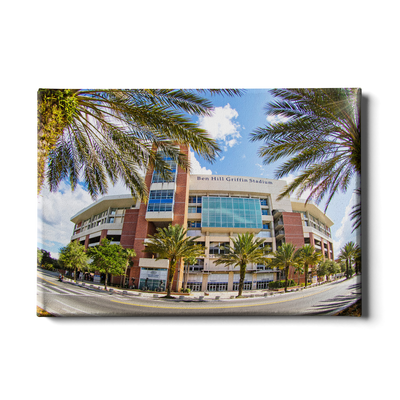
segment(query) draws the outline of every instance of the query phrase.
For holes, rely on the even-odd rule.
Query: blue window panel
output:
[[[202,227],[233,227],[262,229],[261,212],[260,199],[236,198],[217,198],[203,197],[202,218]]]
[[[152,199],[154,200],[149,200],[149,204],[162,203],[173,203],[173,199]]]

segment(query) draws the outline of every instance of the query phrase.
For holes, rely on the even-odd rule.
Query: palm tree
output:
[[[214,161],[220,149],[214,140],[182,113],[202,115],[211,114],[213,104],[192,90],[145,89],[131,90],[42,89],[38,90],[38,195],[43,185],[46,177],[51,191],[55,191],[62,180],[68,178],[73,191],[78,183],[78,179],[82,174],[88,190],[94,200],[98,195],[107,193],[107,176],[114,185],[120,177],[133,194],[146,200],[147,190],[139,171],[152,166],[167,177],[170,169],[156,149],[163,151],[182,167],[188,169],[188,158],[174,146],[177,144],[190,145],[195,152],[210,162]],[[212,94],[241,95],[240,90],[208,90]]]
[[[293,265],[295,273],[298,275],[298,286],[300,286],[300,276],[303,272],[304,274],[304,267],[301,262],[297,262],[297,263]]]
[[[305,280],[305,287],[307,286],[308,280],[308,276],[309,266],[315,265],[322,261],[322,253],[315,250],[314,246],[309,244],[305,244],[300,248],[296,251],[296,259],[304,266]]]
[[[126,262],[125,271],[123,277],[121,277],[121,285],[119,286],[123,287],[123,281],[125,280],[126,276],[127,269],[132,260],[132,258],[136,256],[136,253],[134,249],[130,248],[125,248],[124,251],[126,258]]]
[[[281,117],[282,122],[257,129],[252,135],[251,141],[263,141],[265,145],[259,149],[259,153],[266,165],[281,159],[286,160],[277,170],[275,175],[278,179],[293,173],[301,172],[287,188],[281,193],[279,199],[296,192],[299,196],[306,191],[311,190],[307,200],[313,199],[318,203],[327,195],[326,210],[333,196],[338,190],[346,191],[353,175],[357,175],[359,185],[361,170],[361,127],[360,108],[361,89],[275,89],[270,92],[279,99],[267,105],[266,109],[268,115]],[[353,230],[360,226],[360,220],[361,216],[360,205],[356,205],[353,209]]]
[[[145,243],[145,252],[157,254],[157,260],[162,259],[169,259],[169,266],[167,282],[167,298],[171,298],[172,285],[177,263],[183,258],[204,256],[205,248],[194,241],[200,237],[186,237],[187,230],[182,226],[177,224],[175,225],[170,225],[165,228],[157,228],[157,233],[153,235],[149,235],[149,239]]]
[[[297,258],[295,255],[295,246],[291,243],[283,243],[278,249],[278,250],[272,253],[273,257],[269,262],[269,265],[281,269],[285,270],[285,292],[287,292],[289,271],[289,267],[297,264],[298,262]]]
[[[184,278],[183,289],[186,290],[187,288],[187,284],[189,272],[189,266],[191,265],[195,265],[197,262],[197,258],[195,257],[186,257],[184,261],[185,261],[184,266],[185,264],[185,271]]]
[[[238,237],[232,239],[232,246],[221,246],[221,249],[224,250],[225,254],[221,254],[214,263],[217,265],[236,266],[240,266],[240,276],[238,294],[237,298],[242,296],[243,287],[247,264],[252,263],[265,263],[266,259],[263,248],[259,247],[264,243],[264,239],[260,238],[254,239],[254,234],[248,233],[238,234]]]
[[[350,277],[349,271],[352,264],[356,257],[359,250],[359,246],[357,245],[352,241],[351,241],[347,243],[346,243],[341,250],[338,258],[346,262],[346,279],[349,279]]]
[[[354,261],[355,261],[355,272],[356,274],[360,274],[361,272],[361,255],[362,257],[361,251],[361,247],[358,245],[356,245],[356,249]]]

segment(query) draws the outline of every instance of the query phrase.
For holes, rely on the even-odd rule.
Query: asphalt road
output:
[[[207,300],[203,301],[184,299],[186,300],[174,300],[158,298],[150,298],[126,296],[78,287],[65,282],[59,282],[54,274],[44,271],[38,270],[37,291],[37,305],[54,315],[66,317],[113,316],[232,316],[241,315],[245,316],[290,315],[332,315],[361,297],[361,277],[357,276],[345,281],[331,283],[297,292],[267,297],[240,299]]]

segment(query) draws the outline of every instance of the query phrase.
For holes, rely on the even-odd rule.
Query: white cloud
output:
[[[73,232],[74,225],[69,219],[84,208],[93,203],[91,196],[79,184],[73,193],[68,183],[62,182],[56,192],[50,192],[47,186],[43,187],[41,194],[38,198],[37,207],[37,218],[38,246],[40,244],[47,249],[50,248],[59,248],[68,244]],[[109,181],[109,187],[107,195],[131,194],[122,182],[118,181],[114,187]],[[51,251],[52,256],[57,258],[58,253]]]
[[[217,141],[222,142],[223,151],[227,151],[228,147],[232,147],[237,144],[238,144],[241,137],[239,131],[241,127],[240,124],[234,121],[239,115],[237,111],[231,108],[230,104],[225,105],[227,106],[214,108],[212,116],[205,116],[199,117],[199,125],[209,133],[209,135]]]
[[[288,121],[290,119],[287,117],[285,117],[281,115],[268,115],[266,119],[271,125],[274,125],[280,123],[284,123]]]
[[[196,175],[211,175],[212,173],[213,172],[205,167],[201,167],[201,166],[198,160],[196,159],[195,154],[193,151],[190,151],[190,152],[191,174]]]
[[[220,158],[220,161],[223,161],[225,158],[225,156],[224,156]]]
[[[93,202],[90,196],[79,184],[73,193],[70,187],[62,181],[57,192],[51,193],[46,185],[43,188],[41,194],[38,198],[37,206],[38,230],[38,242],[46,247],[63,246],[69,243],[72,233],[74,225],[69,219],[82,209],[88,206]]]

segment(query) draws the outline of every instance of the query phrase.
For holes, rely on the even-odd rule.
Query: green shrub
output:
[[[269,282],[268,285],[269,288],[272,289],[284,288],[285,286],[285,280],[280,280],[282,281],[277,281]],[[290,279],[288,281],[288,287],[295,286],[296,286],[296,284],[294,280]]]

